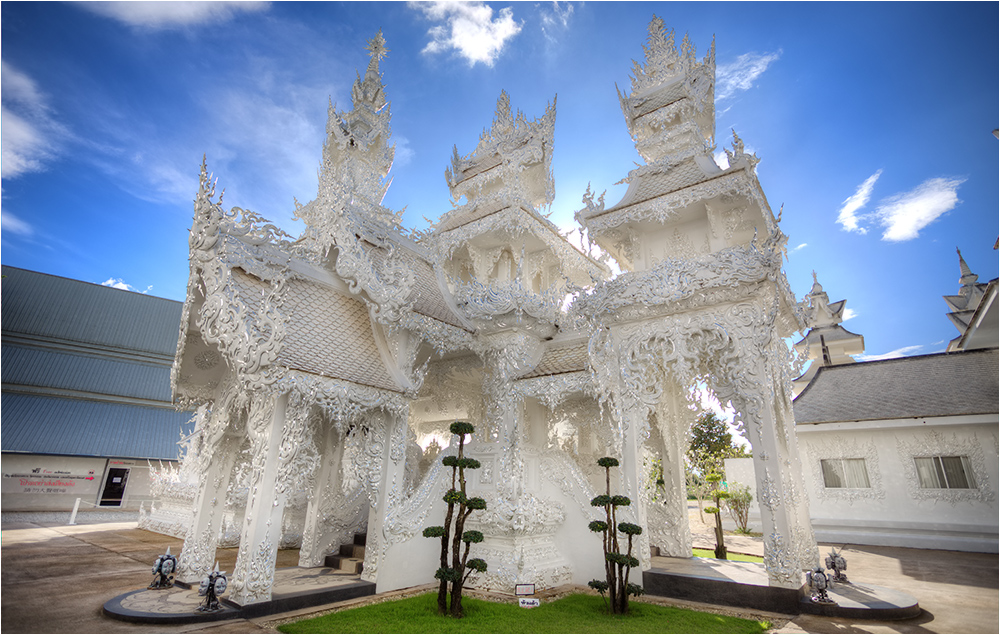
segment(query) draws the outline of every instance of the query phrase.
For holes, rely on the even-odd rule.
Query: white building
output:
[[[808,346],[813,365],[803,376],[806,384],[794,403],[797,433],[800,440],[814,530],[819,541],[984,552],[998,551],[998,376],[996,280],[981,285],[960,256],[960,294],[944,297],[952,312],[947,315],[961,332],[944,353],[856,363],[845,354],[863,353],[863,339],[839,327],[844,301],[830,304],[818,282],[807,297],[812,323],[817,325],[797,346]],[[727,461],[728,478],[741,481],[748,466]]]

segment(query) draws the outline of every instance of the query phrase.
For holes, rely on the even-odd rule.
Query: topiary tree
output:
[[[461,618],[463,613],[461,600],[464,584],[473,571],[482,572],[487,571],[487,562],[478,558],[467,560],[471,544],[482,542],[484,537],[480,531],[464,531],[465,522],[474,510],[486,510],[486,500],[476,497],[467,499],[465,469],[477,469],[481,466],[479,460],[464,457],[465,437],[474,433],[474,427],[469,423],[456,421],[450,425],[450,431],[458,437],[458,451],[456,456],[444,456],[441,463],[452,468],[451,487],[443,498],[447,506],[444,526],[431,526],[422,531],[425,537],[440,538],[441,542],[440,566],[434,575],[440,582],[438,597],[438,612],[442,615],[450,613],[452,617]],[[449,546],[451,550],[451,562],[449,567]],[[450,583],[450,608],[448,602]],[[462,542],[466,545],[462,551]]]
[[[705,512],[714,515],[716,524],[715,531],[716,538],[715,557],[718,559],[727,559],[727,552],[724,542],[724,535],[722,527],[721,514],[721,501],[729,498],[729,493],[724,490],[718,489],[718,482],[722,480],[722,476],[718,474],[710,474],[705,479],[715,487],[710,494],[715,503],[714,506],[704,508]]]
[[[611,457],[603,457],[596,462],[606,470],[606,494],[595,497],[591,502],[591,506],[604,508],[607,521],[593,521],[588,525],[591,531],[603,534],[603,545],[606,580],[593,580],[588,583],[590,587],[600,592],[603,598],[606,591],[609,594],[611,614],[625,614],[628,610],[628,595],[637,596],[643,594],[643,588],[628,581],[630,570],[639,566],[639,560],[632,555],[633,537],[642,534],[642,528],[637,525],[629,523],[618,523],[616,513],[617,507],[630,505],[630,499],[621,495],[612,496],[610,492],[610,468],[620,465],[618,460]],[[618,533],[624,533],[628,538],[626,553],[620,552]]]

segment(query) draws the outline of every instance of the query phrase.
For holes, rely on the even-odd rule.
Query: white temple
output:
[[[629,92],[620,96],[626,126],[646,163],[628,173],[625,198],[611,207],[588,191],[576,218],[592,242],[617,261],[621,275],[573,246],[542,213],[555,196],[551,167],[556,100],[535,120],[514,109],[502,92],[490,127],[466,155],[456,149],[446,176],[454,203],[426,233],[401,228],[401,213],[382,206],[394,153],[390,140],[390,107],[378,68],[387,51],[381,32],[370,42],[371,64],[353,86],[351,111],[330,110],[316,198],[296,210],[307,229],[295,240],[247,209],[225,210],[204,165],[190,235],[190,277],[172,379],[175,401],[200,413],[178,483],[175,512],[166,504],[144,519],[147,525],[185,534],[178,579],[196,582],[212,568],[217,546],[239,543],[229,598],[242,605],[270,600],[277,548],[299,545],[301,567],[314,567],[356,532],[368,532],[363,578],[375,582],[379,592],[433,581],[438,547],[420,533],[443,518],[444,470],[432,449],[450,443],[447,425],[459,418],[477,427],[467,453],[483,463],[470,480],[470,493],[488,502],[467,524],[487,537],[472,550],[490,566],[468,585],[512,592],[515,583],[532,582],[539,589],[603,576],[599,537],[586,527],[599,513],[589,502],[604,486],[596,458],[615,455],[623,463],[612,490],[631,497],[630,520],[646,528],[636,553],[647,568],[651,544],[667,555],[691,557],[682,459],[694,414],[689,407],[693,387],[706,385],[723,404],[732,404],[751,441],[770,585],[797,589],[819,557],[810,523],[793,420],[790,352],[782,339],[803,328],[802,316],[781,267],[786,242],[754,172],[758,161],[735,134],[725,170],[714,162],[714,45],[701,60],[686,36],[679,49],[655,16]],[[657,497],[644,464],[649,457],[662,457],[665,485]]]

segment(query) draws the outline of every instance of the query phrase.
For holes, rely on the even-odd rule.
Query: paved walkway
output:
[[[152,561],[170,545],[172,553],[179,553],[182,541],[134,528],[134,521],[72,526],[23,522],[3,522],[0,580],[0,630],[7,633],[274,633],[269,625],[285,616],[184,626],[163,626],[124,623],[105,617],[100,610],[105,601],[123,593],[144,587],[150,582]],[[778,633],[992,633],[1000,631],[998,620],[998,555],[875,547],[849,547],[846,553],[851,579],[899,589],[917,597],[926,613],[919,618],[899,622],[869,623],[801,615],[779,626]],[[726,538],[732,551],[759,552],[760,540],[736,536]],[[294,566],[298,555],[294,550],[279,552],[279,566]],[[220,550],[221,567],[231,571],[236,550]],[[692,522],[696,545],[711,547],[715,542],[703,540],[703,527]]]
[[[869,546],[849,545],[843,553],[848,563],[847,575],[849,579],[895,589],[916,597],[924,613],[918,618],[893,622],[864,622],[807,615],[798,616],[776,631],[777,633],[1000,633],[1000,574],[997,554],[987,554]],[[714,520],[706,514],[704,519],[714,524],[702,523],[695,501],[689,504],[689,521],[694,547],[713,549],[715,545]],[[763,542],[761,538],[727,534],[725,540],[728,551],[763,556]],[[821,556],[825,558],[831,545],[820,545]]]

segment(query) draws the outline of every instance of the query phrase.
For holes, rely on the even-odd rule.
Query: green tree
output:
[[[691,430],[691,438],[688,450],[685,475],[688,487],[698,500],[700,517],[704,521],[704,502],[716,486],[706,479],[707,474],[724,474],[724,459],[729,458],[747,458],[751,456],[745,445],[737,442],[727,422],[721,419],[713,411],[704,411],[697,419]],[[740,431],[739,436],[745,439]]]
[[[725,506],[729,512],[736,526],[736,533],[745,534],[749,534],[749,514],[751,510],[751,504],[753,500],[753,496],[750,487],[737,483],[728,483],[727,486],[730,496],[725,502]]]

